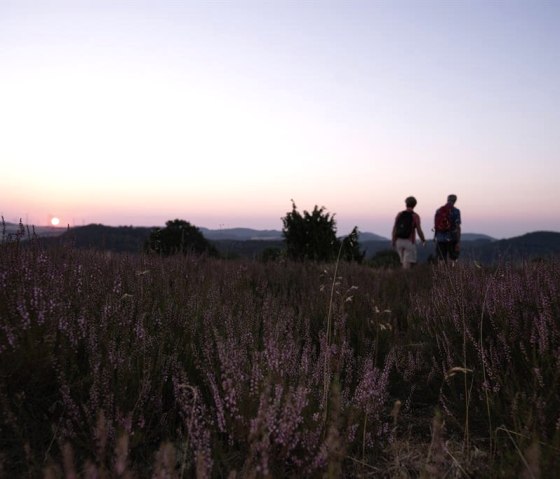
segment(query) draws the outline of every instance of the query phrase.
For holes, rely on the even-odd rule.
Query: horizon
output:
[[[25,226],[34,226],[44,228],[62,228],[86,226],[92,224],[114,227],[164,227],[166,222],[177,219],[184,220],[197,227],[213,230],[243,228],[258,230],[282,230],[283,225],[280,216],[276,224],[261,218],[254,221],[249,220],[244,223],[239,222],[195,221],[183,215],[168,216],[160,215],[161,220],[155,219],[151,221],[147,220],[138,222],[117,220],[106,222],[100,219],[76,221],[73,217],[71,222],[65,221],[67,218],[47,214],[43,222],[29,221],[30,214],[8,217],[2,213],[7,223],[18,224],[20,219]],[[462,230],[466,233],[487,235],[495,239],[505,239],[530,233],[543,231],[560,232],[560,226],[556,220],[552,226],[546,226],[538,222],[534,222],[534,228],[530,227],[531,222],[526,230],[518,224],[505,225],[501,227],[502,234],[492,232],[501,230],[492,229],[491,220],[474,222],[478,227],[470,228],[463,218]],[[339,215],[326,209],[327,213],[334,213],[338,235],[348,235],[356,225],[361,233],[371,233],[390,238],[394,218],[387,218],[387,221],[369,221],[369,224],[381,225],[381,229],[377,230],[372,227],[363,227],[359,224],[347,221],[340,221]],[[433,214],[426,219],[420,213],[422,229],[427,238],[433,234]],[[297,208],[301,213],[305,210],[311,211],[313,207],[308,208]],[[59,220],[60,224],[52,224],[53,217]],[[464,219],[465,215],[463,209],[459,208]],[[395,214],[405,208],[399,208]],[[286,210],[283,216],[292,210]],[[486,224],[489,229],[484,229]]]
[[[69,228],[77,228],[91,226],[98,226],[114,228],[160,228],[165,227],[165,224],[155,225],[147,225],[117,224],[113,225],[100,223],[90,223],[78,225],[63,225],[59,224],[55,225],[51,224],[43,225],[28,224],[22,221],[24,227],[32,227],[47,230],[66,230]],[[462,235],[485,236],[494,241],[505,240],[530,234],[541,233],[553,233],[560,234],[560,231],[550,230],[542,230],[537,230],[527,231],[523,233],[505,237],[495,237],[484,232],[476,231],[463,231]],[[281,233],[283,228],[256,228],[244,226],[228,226],[222,225],[218,228],[209,228],[204,226],[193,224],[196,228],[203,229],[215,232],[223,230],[223,231],[245,229],[257,232],[268,232],[272,231]],[[367,234],[372,234],[380,237],[390,242],[390,235],[386,236],[375,231],[363,230],[359,229],[360,235]],[[19,223],[19,221],[9,221],[4,218],[5,223],[15,228]],[[343,237],[349,234],[350,232],[341,233],[340,230],[337,230],[338,237]],[[434,233],[430,229],[430,233],[425,237],[430,241],[430,235]]]
[[[279,230],[293,198],[300,212],[321,205],[336,218],[338,234],[347,235],[354,227],[389,238],[395,216],[404,206],[404,198],[414,194],[425,235],[430,236],[434,213],[450,193],[457,194],[465,231],[488,235],[499,240],[536,231],[560,231],[560,216],[554,212],[560,174],[560,62],[558,58],[560,3],[522,1],[491,3],[479,1],[444,2],[333,0],[320,3],[260,2],[245,0],[227,3],[154,1],[117,4],[108,0],[92,2],[63,0],[0,2],[0,212],[7,221],[45,227],[58,218],[60,225],[157,226],[176,218],[210,229],[242,227]]]

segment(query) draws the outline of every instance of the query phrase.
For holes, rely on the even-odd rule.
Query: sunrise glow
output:
[[[157,226],[177,217],[199,225],[279,229],[293,198],[300,209],[312,209],[317,204],[335,214],[341,234],[353,228],[389,236],[394,216],[410,194],[418,199],[417,211],[427,223],[449,193],[458,194],[465,230],[504,238],[539,229],[560,230],[560,220],[554,209],[560,172],[560,93],[558,3],[500,2],[335,1],[331,2],[129,2],[56,0],[52,2],[0,2],[0,163],[0,209],[9,222],[24,217],[32,224],[43,224],[53,210],[71,226],[86,224]]]

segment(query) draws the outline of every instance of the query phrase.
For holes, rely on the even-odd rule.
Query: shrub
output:
[[[164,256],[167,256],[180,253],[185,254],[190,253],[207,254],[211,256],[217,256],[217,251],[213,245],[209,242],[205,238],[198,228],[183,220],[176,219],[176,220],[166,222],[166,227],[162,229],[155,229],[150,235],[145,245],[145,252],[154,252]]]
[[[306,260],[319,261],[332,261],[336,259],[339,251],[339,242],[336,236],[336,223],[334,217],[325,212],[325,208],[316,206],[311,213],[305,210],[302,215],[298,210],[294,202],[292,200],[292,211],[287,213],[282,219],[283,223],[283,235],[285,239],[287,247],[287,254],[290,259],[300,261]]]

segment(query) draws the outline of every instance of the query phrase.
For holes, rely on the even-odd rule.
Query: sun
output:
[[[57,217],[52,217],[51,221],[51,225],[54,226],[55,226],[59,225],[60,221],[61,220]]]

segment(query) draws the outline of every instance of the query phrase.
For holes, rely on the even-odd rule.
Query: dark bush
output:
[[[162,229],[155,229],[150,235],[145,245],[145,252],[154,252],[163,256],[167,256],[175,254],[185,254],[189,253],[206,254],[210,256],[217,256],[217,250],[203,235],[198,228],[183,220],[175,219],[176,220],[166,222],[166,227]]]

